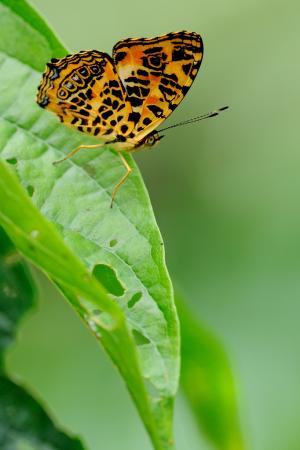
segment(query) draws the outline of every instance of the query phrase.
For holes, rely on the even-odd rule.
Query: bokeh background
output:
[[[218,118],[170,131],[159,147],[136,156],[150,194],[154,210],[165,242],[168,267],[174,283],[201,321],[217,335],[227,350],[236,377],[242,426],[248,450],[300,450],[300,358],[299,354],[300,278],[300,165],[299,110],[300,95],[299,30],[299,2],[270,0],[214,0],[133,1],[127,0],[74,2],[70,0],[31,0],[71,51],[94,48],[110,52],[115,42],[125,37],[149,37],[183,29],[200,32],[204,40],[205,54],[201,69],[189,94],[168,120],[169,124],[227,104],[231,107]],[[110,362],[76,316],[46,279],[38,274],[42,293],[38,309],[23,322],[17,343],[9,355],[9,370],[31,386],[38,397],[47,401],[51,411],[63,426],[80,434],[90,450],[151,450],[150,443],[123,384]],[[175,432],[178,450],[206,450],[210,447],[200,436],[183,398],[179,395],[176,409]]]

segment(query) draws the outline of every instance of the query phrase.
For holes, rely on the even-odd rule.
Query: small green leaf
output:
[[[40,404],[24,389],[8,378],[5,372],[4,359],[4,351],[14,338],[18,324],[27,310],[33,306],[35,293],[33,283],[29,271],[14,247],[0,227],[0,359],[1,363],[0,370],[0,446],[1,450],[39,450],[47,445],[48,450],[85,450],[80,442],[76,439],[70,437],[58,430]]]
[[[17,2],[0,0],[0,157],[12,164],[0,164],[0,221],[18,248],[53,279],[105,348],[120,371],[135,402],[156,449],[172,449],[172,419],[174,398],[177,389],[179,369],[179,342],[178,323],[170,280],[166,269],[160,234],[155,221],[148,196],[136,166],[130,156],[125,157],[134,170],[128,181],[119,191],[113,208],[109,208],[113,187],[125,172],[115,153],[107,149],[84,150],[71,160],[55,167],[52,163],[80,144],[95,143],[95,140],[65,127],[50,113],[41,110],[35,103],[35,92],[41,76],[40,71],[48,60],[67,53],[46,25],[23,0]],[[107,271],[97,271],[98,266],[112,268]],[[24,190],[19,185],[11,170],[15,172]],[[89,274],[94,271],[98,281]]]
[[[244,446],[239,423],[233,375],[230,366],[226,353],[219,341],[208,331],[204,328],[186,308],[181,300],[177,299],[177,305],[181,326],[182,350],[181,385],[196,418],[198,425],[217,450],[243,450]]]

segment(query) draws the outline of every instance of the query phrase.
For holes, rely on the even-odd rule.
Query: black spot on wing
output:
[[[92,89],[90,87],[86,92],[87,97],[90,101],[92,99],[93,95]]]
[[[112,102],[110,97],[108,97],[103,100],[103,104],[109,106],[109,107],[112,106]]]
[[[113,111],[109,110],[102,113],[102,115],[103,119],[106,120],[112,115],[113,115]]]
[[[117,135],[116,140],[116,141],[121,142],[125,142],[126,141],[126,137],[125,137],[122,135]]]
[[[135,107],[141,106],[143,104],[144,100],[140,98],[136,97],[130,97],[129,100],[132,106]]]
[[[126,56],[126,52],[118,52],[117,54],[116,52],[115,58],[115,62],[118,63],[123,60]]]
[[[178,82],[178,78],[176,74],[174,73],[170,74],[165,74],[163,75],[169,79],[174,80],[172,81]]]
[[[140,69],[137,70],[137,75],[143,76],[146,77],[148,76],[148,72],[144,70]]]
[[[131,112],[128,116],[128,120],[131,121],[135,122],[133,123],[138,123],[139,119],[140,121],[141,114],[136,112]]]
[[[98,124],[100,124],[101,120],[100,121],[100,116],[98,116],[93,120],[92,125],[95,126]]]
[[[112,92],[112,95],[120,99],[121,101],[123,98],[123,94],[121,90],[119,89],[112,89],[111,94]]]
[[[148,125],[152,122],[150,118],[146,117],[145,119],[144,117],[143,123],[146,127]]]
[[[124,125],[121,126],[121,131],[122,133],[126,133],[128,130],[128,126],[124,124]]]
[[[125,108],[125,104],[123,103],[121,103],[117,110],[118,112]]]
[[[114,80],[110,80],[109,83],[109,87],[117,87],[118,89],[119,85],[118,81]]]
[[[163,113],[163,110],[159,107],[155,105],[147,105],[147,108],[157,117],[162,117]]]
[[[141,87],[140,86],[140,90],[141,94],[144,98],[147,97],[150,92],[150,89],[149,88]]]
[[[84,109],[79,109],[79,111],[78,111],[80,115],[87,116],[91,115],[89,113],[89,112]]]
[[[174,103],[170,103],[169,105],[169,109],[172,111],[174,111],[178,105]]]
[[[134,96],[139,96],[140,94],[140,90],[139,86],[129,86],[128,84],[127,88],[127,92],[129,96],[136,95]]]
[[[191,69],[192,65],[192,63],[190,63],[182,65],[182,69],[185,74],[188,75]]]

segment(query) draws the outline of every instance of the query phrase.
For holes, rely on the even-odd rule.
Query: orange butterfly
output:
[[[156,38],[146,38],[126,39],[119,42],[114,46],[112,56],[96,50],[84,51],[58,59],[53,59],[47,65],[38,89],[37,104],[56,113],[62,122],[83,132],[100,138],[105,144],[79,146],[61,161],[65,160],[83,148],[93,148],[109,144],[117,151],[126,169],[126,173],[116,185],[112,194],[112,203],[118,190],[132,170],[122,154],[123,151],[130,152],[146,147],[154,146],[162,137],[156,129],[173,111],[185,96],[197,74],[203,57],[203,44],[200,35],[193,32],[182,31],[167,34]],[[191,119],[183,123],[189,123],[218,114],[217,110],[216,112]]]

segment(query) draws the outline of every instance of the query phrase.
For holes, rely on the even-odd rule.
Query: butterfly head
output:
[[[164,136],[165,135],[158,134],[160,133],[154,130],[145,137],[138,143],[137,148],[141,149],[143,148],[152,147],[156,145]]]

